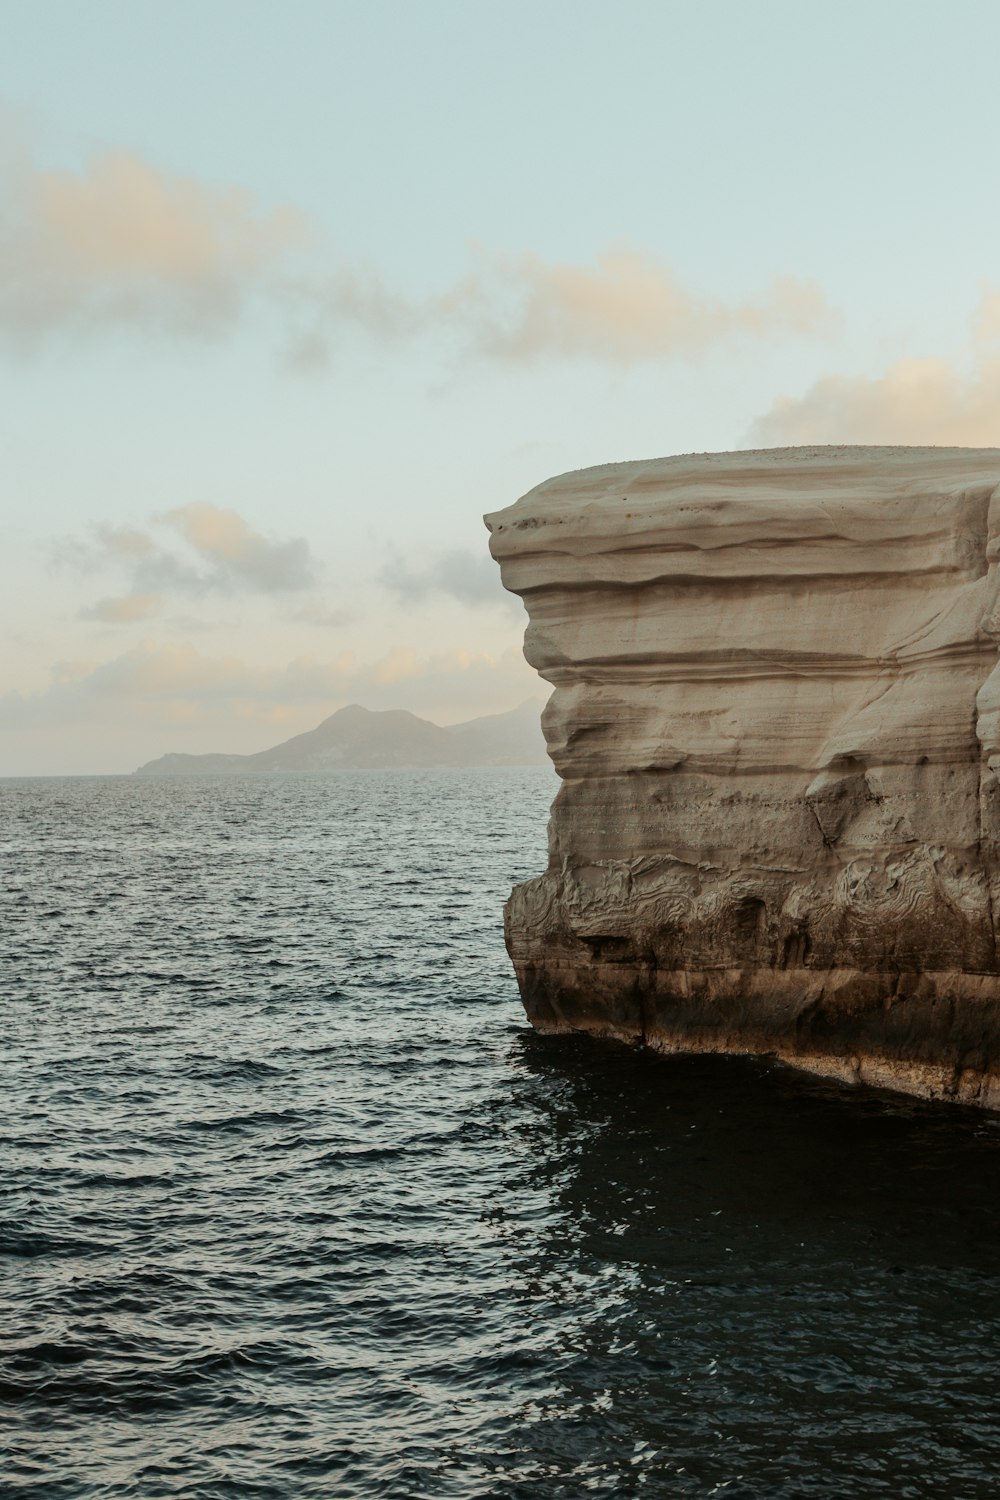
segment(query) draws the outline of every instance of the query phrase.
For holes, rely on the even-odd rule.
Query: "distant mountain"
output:
[[[288,772],[319,773],[358,769],[462,768],[543,764],[548,762],[540,726],[540,702],[531,699],[511,711],[443,727],[403,710],[372,711],[355,704],[337,711],[312,730],[296,736],[272,748],[253,754],[168,754],[142,765],[135,774],[146,776],[181,776],[195,774],[266,774]]]

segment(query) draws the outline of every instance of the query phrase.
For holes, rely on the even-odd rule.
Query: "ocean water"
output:
[[[274,1497],[484,1497],[944,1497],[955,1500],[996,1494],[1000,1468],[1000,1119],[822,1083],[763,1061],[659,1058],[581,1039],[539,1039],[525,1025],[502,943],[501,904],[513,881],[541,870],[552,778],[546,771],[356,774],[325,778],[25,781],[0,783],[3,1041],[0,1104],[0,1494],[7,1497]]]

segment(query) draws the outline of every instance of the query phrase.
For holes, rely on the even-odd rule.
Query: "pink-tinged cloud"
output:
[[[942,359],[903,359],[878,378],[830,376],[821,379],[801,397],[778,396],[770,410],[753,424],[751,441],[760,446],[830,443],[990,446],[1000,444],[1000,359],[986,361],[967,376]]]
[[[1000,342],[1000,289],[988,285],[984,289],[978,310],[973,319],[973,336],[976,344],[988,348]]]
[[[95,158],[83,171],[44,170],[23,161],[8,171],[3,186],[8,205],[0,252],[0,333],[15,347],[28,347],[57,329],[85,332],[124,325],[203,336],[219,334],[232,325],[257,284],[311,238],[306,218],[291,208],[263,209],[250,191],[234,186],[211,187],[188,177],[164,172],[132,152],[111,152]]]
[[[507,709],[538,690],[537,679],[515,646],[494,654],[456,650],[422,656],[403,644],[374,661],[362,662],[348,651],[329,658],[302,656],[284,663],[268,665],[233,656],[211,656],[191,647],[148,642],[104,661],[62,661],[54,664],[48,685],[35,693],[11,692],[0,698],[0,731],[19,732],[46,726],[50,728],[105,722],[110,734],[136,717],[166,725],[180,717],[192,723],[214,724],[271,720],[276,712],[292,716],[301,711],[329,712],[353,700],[372,708],[404,707],[444,722]]]
[[[661,358],[692,358],[733,337],[813,336],[827,331],[833,317],[820,289],[812,281],[780,276],[757,297],[726,302],[686,286],[656,258],[628,246],[608,251],[592,265],[549,262],[532,253],[506,255],[473,245],[468,272],[436,294],[415,297],[388,286],[375,267],[339,263],[326,252],[305,216],[290,206],[266,208],[245,187],[207,184],[188,176],[165,172],[132,151],[111,151],[98,156],[80,171],[45,169],[26,159],[7,165],[0,187],[7,201],[6,225],[0,237],[0,343],[24,352],[56,332],[90,335],[125,329],[213,338],[231,331],[252,301],[267,303],[284,329],[286,362],[301,373],[324,368],[341,331],[352,325],[390,343],[445,331],[464,349],[487,358],[522,362],[554,357],[596,359],[620,365]]]
[[[159,168],[133,151],[108,151],[77,171],[43,168],[27,158],[7,162],[0,183],[8,208],[0,240],[0,343],[24,352],[57,332],[90,335],[125,329],[213,338],[229,332],[253,301],[267,304],[283,329],[287,364],[302,373],[324,368],[340,333],[350,325],[391,343],[446,332],[463,349],[491,359],[525,363],[545,358],[582,358],[622,365],[660,358],[693,358],[726,340],[822,335],[834,319],[815,282],[780,275],[756,297],[726,301],[687,286],[654,256],[628,246],[609,250],[590,265],[547,261],[535,254],[507,255],[472,245],[468,271],[438,292],[418,297],[387,285],[376,267],[339,262],[329,254],[305,216],[291,206],[264,207],[246,187],[209,184]]]
[[[327,365],[336,330],[349,322],[388,342],[446,332],[466,354],[513,364],[552,359],[585,359],[626,366],[649,360],[699,357],[711,348],[736,338],[759,340],[824,336],[838,321],[817,283],[788,276],[777,277],[758,297],[734,302],[706,296],[686,286],[656,258],[629,247],[607,252],[593,265],[548,262],[534,254],[506,255],[472,245],[469,272],[436,296],[407,300],[382,282],[376,272],[338,274],[321,279],[299,278],[284,289],[289,306],[295,309],[299,327],[286,352],[289,365],[303,374]]]
[[[134,594],[115,597],[106,597],[82,609],[80,617],[110,624],[135,623],[145,620],[158,613],[162,605],[162,596],[155,594]]]
[[[217,507],[207,503],[193,503],[166,513],[162,519],[178,533],[211,569],[213,579],[221,584],[251,588],[264,593],[294,591],[307,587],[314,581],[315,567],[307,542],[302,537],[281,541],[266,537],[252,528],[234,509]]]
[[[63,539],[52,548],[55,561],[88,573],[111,572],[126,580],[126,592],[101,599],[81,610],[82,617],[109,623],[132,623],[148,617],[174,599],[226,595],[300,595],[310,592],[319,575],[319,566],[305,538],[273,538],[257,532],[237,511],[201,502],[176,508],[152,521],[149,529],[96,526],[87,540]]]
[[[801,396],[780,395],[751,428],[751,441],[761,445],[832,443],[991,446],[1000,444],[1000,290],[986,285],[969,324],[969,343],[963,365],[932,357],[901,359],[876,377],[833,375],[823,377]]]
[[[530,253],[511,258],[478,251],[481,269],[455,300],[455,315],[471,319],[477,352],[506,360],[531,361],[543,356],[586,357],[622,364],[672,356],[697,356],[721,342],[740,336],[763,339],[786,335],[815,335],[827,332],[835,319],[817,284],[787,276],[777,278],[762,296],[752,300],[728,302],[703,296],[682,284],[659,260],[630,248],[621,248],[602,255],[594,266],[548,263]]]

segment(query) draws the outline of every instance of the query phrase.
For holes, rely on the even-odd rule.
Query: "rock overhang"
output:
[[[505,585],[523,597],[529,612],[525,655],[554,689],[543,720],[550,752],[564,783],[551,814],[549,870],[513,893],[507,914],[508,941],[529,1014],[541,1025],[604,1031],[664,1048],[768,1051],[840,1076],[850,1075],[990,1102],[1000,1098],[1000,993],[996,933],[1000,699],[997,540],[1000,533],[1000,449],[804,448],[686,456],[583,470],[549,480],[486,521]]]

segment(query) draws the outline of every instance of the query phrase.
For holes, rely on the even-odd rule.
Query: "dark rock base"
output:
[[[917,973],[872,973],[849,969],[744,969],[662,970],[648,966],[593,960],[577,967],[554,958],[526,961],[520,956],[514,964],[529,1022],[540,1032],[584,1032],[641,1045],[662,1053],[703,1052],[773,1056],[791,1065],[841,1081],[889,1088],[919,1096],[1000,1110],[1000,975],[944,971]]]

